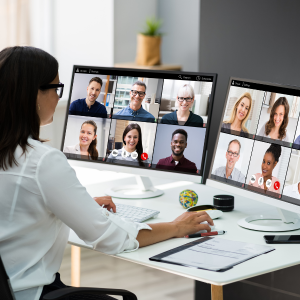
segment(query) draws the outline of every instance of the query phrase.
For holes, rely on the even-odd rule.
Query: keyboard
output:
[[[138,207],[134,206],[116,203],[115,202],[116,205],[117,213],[114,213],[117,215],[124,218],[129,219],[132,221],[137,222],[142,222],[147,220],[151,218],[155,218],[161,212],[156,210],[151,209]]]

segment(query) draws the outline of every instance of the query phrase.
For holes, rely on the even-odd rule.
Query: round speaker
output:
[[[233,210],[234,208],[234,197],[230,195],[215,195],[213,198],[213,203],[216,208],[216,209],[220,210],[224,212],[228,212]]]

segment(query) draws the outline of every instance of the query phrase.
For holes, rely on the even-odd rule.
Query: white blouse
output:
[[[118,217],[99,206],[77,179],[75,172],[70,166],[64,154],[57,150],[32,139],[27,140],[34,148],[28,147],[28,152],[21,156],[21,148],[17,147],[15,154],[19,166],[14,165],[6,170],[0,169],[0,230],[0,253],[13,288],[17,300],[39,299],[43,286],[53,282],[61,264],[65,247],[68,241],[69,227],[73,229],[80,238],[97,250],[109,254],[114,254],[126,251],[132,251],[140,247],[136,238],[140,229],[151,229],[147,224],[135,223]]]

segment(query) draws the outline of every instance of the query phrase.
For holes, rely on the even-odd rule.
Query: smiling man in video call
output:
[[[89,84],[87,88],[87,94],[86,98],[76,100],[71,103],[69,109],[69,114],[72,115],[76,115],[96,117],[107,118],[107,112],[105,106],[97,101],[96,101],[99,95],[100,95],[102,84],[102,79],[98,77],[93,77],[89,82]]]
[[[157,164],[155,168],[163,169],[179,171],[194,173],[197,173],[197,168],[195,164],[184,157],[183,153],[185,149],[187,146],[187,138],[188,136],[186,131],[182,129],[177,129],[172,133],[171,146],[172,155],[166,158],[160,159]]]
[[[245,177],[235,166],[240,157],[241,144],[240,143],[237,139],[234,139],[229,142],[228,148],[226,152],[226,161],[227,159],[226,165],[218,168],[212,173],[217,176],[235,181],[240,183],[243,184],[245,183]]]
[[[132,86],[130,93],[130,102],[128,106],[113,115],[114,120],[115,119],[120,119],[127,120],[136,121],[155,122],[155,117],[150,113],[143,109],[142,104],[146,94],[146,85],[144,82],[140,81],[136,81]]]

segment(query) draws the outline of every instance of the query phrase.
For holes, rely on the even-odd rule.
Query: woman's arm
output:
[[[201,230],[206,230],[209,232],[212,230],[208,224],[200,224],[206,221],[211,225],[215,225],[212,220],[207,213],[202,211],[203,212],[186,212],[181,215],[171,222],[166,223],[162,223],[148,224],[153,230],[140,230],[136,238],[139,243],[140,247],[143,247],[149,245],[172,238],[178,238],[183,237],[186,235],[193,234]]]

